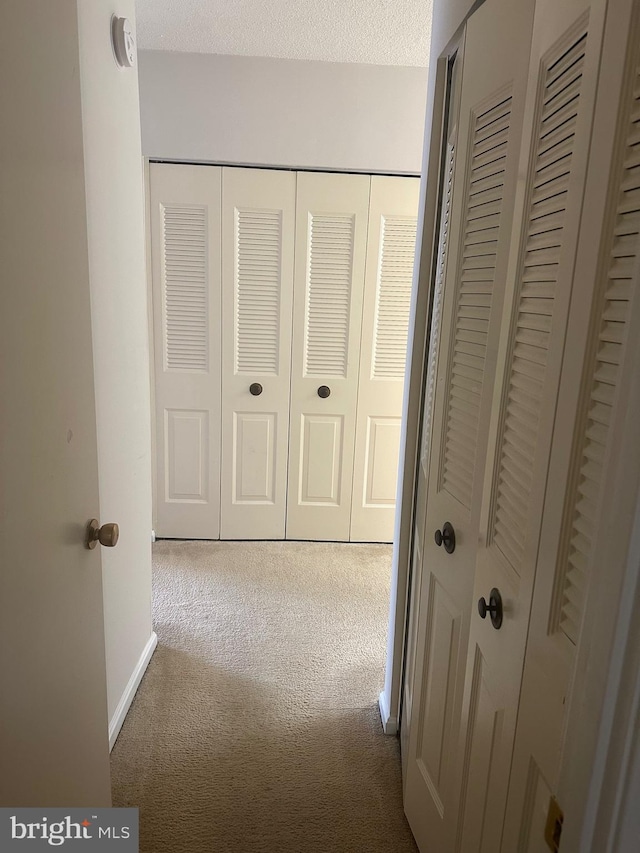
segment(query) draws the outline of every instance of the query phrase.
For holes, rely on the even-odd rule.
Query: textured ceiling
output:
[[[136,0],[138,44],[139,48],[191,52],[411,66],[427,66],[432,0]]]

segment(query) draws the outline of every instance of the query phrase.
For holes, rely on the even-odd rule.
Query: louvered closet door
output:
[[[441,330],[442,306],[452,206],[459,107],[459,96],[463,49],[462,44],[455,44],[448,55],[440,58],[443,81],[442,113],[434,117],[434,121],[447,116],[446,134],[441,144],[439,169],[441,186],[437,215],[437,246],[435,250],[434,291],[428,352],[424,368],[424,394],[419,457],[418,456],[416,497],[412,536],[410,608],[408,620],[400,734],[403,784],[406,788],[409,763],[409,743],[413,725],[413,689],[421,686],[416,677],[416,658],[422,658],[417,642],[424,643],[424,619],[418,624],[424,611],[419,609],[422,598],[422,559],[428,475],[428,457],[429,439],[433,410],[433,395],[437,365],[439,336]],[[425,180],[432,180],[430,173]]]
[[[508,803],[503,850],[533,850],[543,834],[550,795],[555,795],[564,806],[568,796],[558,788],[566,713],[569,707],[572,675],[588,587],[598,541],[605,533],[606,505],[615,486],[611,478],[621,465],[618,436],[625,409],[625,386],[637,380],[626,357],[631,322],[638,328],[640,312],[640,8],[628,0],[610,0],[599,90],[574,283],[545,502]],[[622,521],[616,533],[623,537]]]
[[[220,233],[221,169],[216,167],[150,164],[151,237],[154,329],[156,464],[156,534],[161,537],[216,539],[219,535],[220,438]]]
[[[580,0],[537,0],[520,168],[525,193],[522,220],[516,217],[507,281],[513,283],[507,297],[499,355],[500,368],[494,397],[475,579],[458,757],[462,802],[455,850],[513,853],[514,847],[501,846],[510,771],[550,449],[572,283],[592,119],[604,3],[588,5]],[[488,615],[482,620],[475,603],[483,597],[488,604],[493,589],[499,590],[503,604],[503,623],[497,630]]]
[[[297,189],[295,278],[288,499],[286,534],[288,539],[349,540],[357,394],[370,180],[370,176],[299,172]]]
[[[509,253],[534,4],[488,0],[468,21],[465,36],[458,135],[444,287],[437,371],[427,372],[434,408],[424,451],[429,461],[417,635],[408,746],[405,752],[405,810],[421,852],[446,853],[453,850],[459,809],[459,790],[454,772],[459,733],[482,489],[500,326]],[[451,554],[433,536],[448,521],[455,529],[456,545]]]
[[[393,537],[405,366],[416,237],[418,200],[420,183],[418,178],[371,176],[371,187],[359,379],[350,539],[354,541],[392,541]]]
[[[222,419],[221,539],[283,539],[285,531],[290,382],[296,173],[283,171],[223,168],[222,241]]]

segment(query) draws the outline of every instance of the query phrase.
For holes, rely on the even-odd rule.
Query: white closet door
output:
[[[419,456],[418,460],[411,565],[412,582],[411,586],[402,710],[400,734],[403,781],[405,792],[405,812],[407,808],[406,789],[409,761],[409,742],[413,725],[413,688],[420,690],[420,681],[416,677],[416,659],[419,655],[418,640],[423,573],[422,560],[428,479],[429,436],[433,414],[433,398],[441,328],[442,308],[452,210],[458,121],[460,80],[462,72],[463,44],[458,44],[447,57],[439,60],[446,63],[443,99],[443,115],[448,115],[446,137],[443,141],[440,168],[442,172],[441,196],[438,200],[438,240],[434,278],[434,287],[429,340],[424,371],[424,393]]]
[[[460,797],[455,777],[455,755],[458,746],[480,510],[495,372],[517,181],[517,170],[535,2],[513,4],[510,0],[488,0],[468,21],[465,36],[453,196],[448,224],[448,257],[440,306],[440,350],[437,367],[428,369],[427,406],[433,399],[433,414],[425,439],[424,454],[429,473],[425,474],[426,510],[420,589],[408,748],[402,753],[405,764],[405,810],[421,851],[448,853],[454,849]],[[446,543],[433,538],[449,522],[455,532],[455,547],[449,554]]]
[[[393,537],[405,366],[415,250],[420,180],[416,178],[372,176],[371,185],[359,379],[350,539],[354,541],[392,541]]]
[[[613,0],[610,4],[594,130],[571,307],[545,503],[508,802],[503,850],[532,850],[543,836],[550,796],[557,794],[564,733],[577,645],[597,542],[604,532],[602,519],[608,521],[604,503],[610,472],[616,473],[621,462],[617,436],[625,405],[624,388],[634,380],[626,357],[630,325],[640,319],[640,160],[638,130],[640,115],[640,9],[627,0]],[[625,56],[624,45],[628,38],[629,50]]]
[[[588,5],[582,0],[537,0],[527,97],[525,133],[519,167],[525,193],[522,224],[515,224],[507,281],[514,282],[506,304],[499,356],[500,374],[495,389],[483,500],[464,693],[459,757],[462,798],[456,850],[512,853],[513,849],[501,846],[515,730],[551,440],[566,327],[591,130],[594,94],[598,67],[604,2]],[[482,617],[475,603],[483,600],[490,606],[496,589],[502,597],[503,624]]]
[[[156,534],[161,537],[216,539],[219,535],[220,445],[220,235],[221,169],[217,167],[150,164],[151,237],[153,293],[157,479]]]
[[[221,539],[283,539],[285,532],[291,350],[296,174],[292,172],[250,169],[224,168],[222,176],[223,190],[222,213],[222,421]]]
[[[359,359],[370,182],[370,176],[299,172],[297,190],[295,282],[291,400],[289,484],[286,533],[288,539],[333,540],[344,541],[349,539]]]

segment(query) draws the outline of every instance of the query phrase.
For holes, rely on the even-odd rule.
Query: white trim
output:
[[[398,722],[396,716],[391,716],[385,691],[380,693],[378,703],[384,735],[397,735],[398,731]]]
[[[158,643],[157,634],[153,631],[132,674],[109,724],[109,750],[112,751],[135,695]]]

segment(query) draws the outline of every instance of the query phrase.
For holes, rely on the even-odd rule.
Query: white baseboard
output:
[[[391,716],[386,695],[383,691],[379,697],[379,708],[384,735],[396,736],[398,732],[398,722],[396,716]]]
[[[109,749],[111,751],[116,741],[135,695],[157,645],[158,639],[156,633],[153,631],[132,674],[120,700],[109,725]]]

